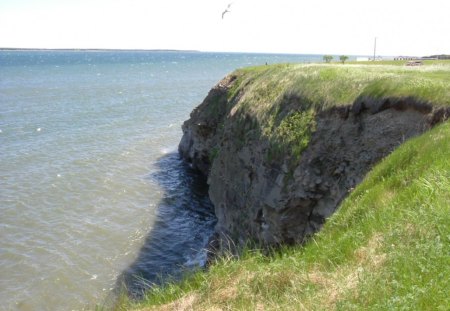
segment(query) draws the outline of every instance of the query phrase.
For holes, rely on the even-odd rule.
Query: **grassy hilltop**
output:
[[[365,178],[348,196],[320,232],[302,246],[282,247],[268,256],[257,250],[246,250],[238,257],[226,256],[217,259],[207,271],[200,271],[188,276],[181,282],[151,289],[143,301],[131,302],[124,298],[117,306],[118,310],[365,310],[448,310],[450,285],[450,124],[446,121],[420,136],[406,142],[375,166]],[[374,106],[388,98],[406,98],[435,107],[450,107],[450,65],[442,62],[413,68],[385,65],[278,65],[242,69],[235,73],[237,81],[228,94],[239,98],[233,110],[244,110],[257,120],[257,134],[268,138],[277,148],[277,152],[301,152],[308,143],[308,137],[314,130],[314,115],[321,110],[351,104],[362,98],[370,98]],[[285,115],[286,98],[299,98],[305,103],[303,115]],[[211,105],[211,116],[219,112],[223,107]]]
[[[208,102],[210,120],[230,111],[229,103],[233,104],[232,112],[243,118],[234,122],[242,128],[243,145],[249,136],[256,135],[268,139],[273,146],[271,156],[281,152],[292,152],[297,155],[306,148],[315,125],[314,117],[321,111],[340,106],[348,106],[358,101],[362,102],[368,97],[367,105],[380,106],[387,99],[402,99],[407,98],[419,104],[428,103],[435,107],[450,106],[450,62],[438,61],[431,64],[429,60],[428,65],[418,68],[398,66],[398,62],[392,62],[396,65],[333,65],[321,64],[303,65],[285,64],[244,68],[233,73],[236,80],[228,94],[228,101],[226,105],[219,99]],[[253,124],[248,124],[247,116],[251,116]],[[298,103],[292,106],[293,101]]]

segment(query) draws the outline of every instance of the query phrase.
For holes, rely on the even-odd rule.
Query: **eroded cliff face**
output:
[[[326,220],[337,208],[346,195],[360,182],[375,163],[379,161],[407,139],[420,134],[447,117],[450,113],[449,108],[435,108],[430,104],[417,101],[411,98],[385,98],[376,100],[360,96],[352,104],[319,110],[314,115],[314,123],[308,145],[298,156],[290,152],[271,157],[272,144],[266,136],[258,134],[261,126],[249,110],[236,109],[236,105],[245,94],[235,91],[236,76],[230,75],[212,89],[202,104],[192,112],[191,118],[183,124],[183,137],[179,147],[180,155],[208,177],[209,193],[218,221],[215,231],[223,238],[231,239],[234,243],[241,244],[250,239],[266,245],[301,243],[309,236],[320,229]],[[304,109],[301,99],[291,96],[284,100],[281,114]]]

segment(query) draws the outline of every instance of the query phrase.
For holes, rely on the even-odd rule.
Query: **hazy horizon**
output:
[[[377,55],[408,55],[421,56],[450,53],[450,41],[445,40],[450,30],[450,22],[446,16],[450,8],[450,2],[442,0],[429,0],[425,6],[419,8],[387,0],[380,0],[376,3],[351,0],[343,0],[337,3],[329,0],[319,2],[284,0],[275,1],[263,0],[193,0],[188,2],[179,0],[130,1],[118,0],[73,1],[69,0],[0,0],[0,46],[5,48],[28,49],[101,49],[152,50],[190,50],[206,52],[228,52],[296,54],[373,55],[374,38],[377,38]],[[221,16],[231,2],[229,12]]]
[[[114,51],[121,52],[119,51],[127,52],[125,51],[148,52],[177,52],[200,53],[222,53],[237,54],[241,53],[244,54],[248,54],[289,55],[323,55],[327,54],[336,55],[340,55],[337,53],[310,53],[306,54],[302,53],[264,52],[242,52],[238,51],[234,52],[222,51],[213,51],[191,50],[167,49],[139,49],[117,48],[31,48],[0,47],[0,50],[7,51],[100,51]],[[449,53],[433,53],[426,55],[381,55],[377,53],[377,56],[384,57],[404,56],[421,57],[426,57],[438,55],[449,55]],[[348,56],[369,57],[374,56],[369,54],[364,55],[352,54],[348,54]]]

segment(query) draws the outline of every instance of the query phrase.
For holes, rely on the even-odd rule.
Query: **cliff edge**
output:
[[[208,177],[209,193],[218,220],[216,230],[219,240],[239,245],[251,240],[268,246],[301,243],[321,228],[327,218],[335,212],[341,202],[375,164],[409,138],[419,135],[450,116],[450,94],[448,72],[440,68],[404,68],[389,66],[284,65],[244,68],[227,76],[212,89],[201,105],[192,112],[189,120],[183,124],[183,137],[179,146],[181,156]]]

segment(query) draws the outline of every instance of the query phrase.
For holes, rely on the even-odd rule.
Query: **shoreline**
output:
[[[81,48],[0,48],[0,51],[50,51],[73,52],[181,52],[194,53],[198,53],[203,52],[198,50],[188,50],[166,49],[117,49],[95,48],[85,48],[87,49]]]

